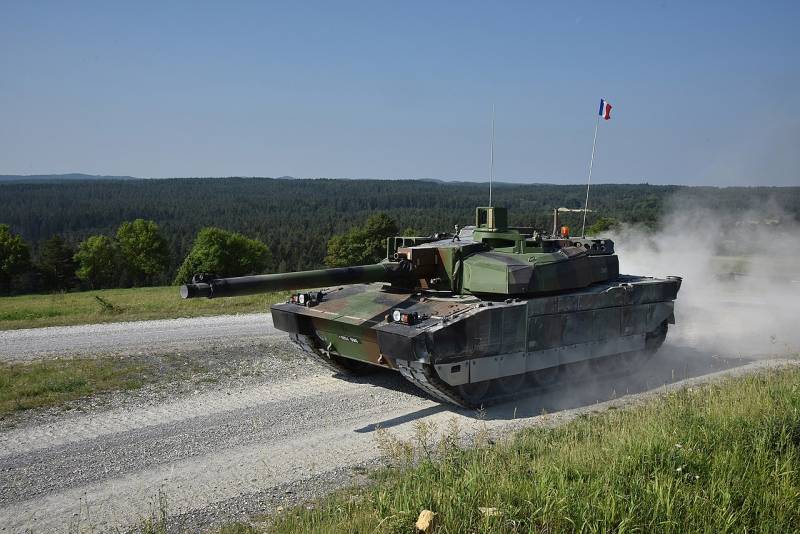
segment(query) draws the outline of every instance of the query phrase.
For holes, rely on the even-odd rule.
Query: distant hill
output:
[[[42,182],[86,180],[133,180],[138,178],[128,176],[118,176],[92,175],[77,173],[69,174],[28,175],[0,175],[0,182]]]

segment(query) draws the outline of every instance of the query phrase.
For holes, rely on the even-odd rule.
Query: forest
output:
[[[329,240],[362,224],[377,211],[386,214],[398,229],[409,229],[420,235],[450,231],[456,223],[462,226],[473,223],[474,207],[488,203],[488,184],[426,180],[381,180],[229,178],[127,179],[123,180],[49,180],[0,183],[0,224],[8,225],[11,234],[19,235],[29,248],[32,262],[42,255],[45,243],[55,236],[73,249],[90,236],[115,236],[123,223],[140,219],[154,222],[166,244],[162,271],[147,278],[132,276],[118,282],[120,286],[172,282],[201,228],[218,227],[265,243],[269,252],[266,270],[278,272],[324,267]],[[721,188],[639,184],[593,185],[587,224],[624,222],[656,227],[663,212],[686,201],[706,204],[730,213],[760,206],[776,206],[796,221],[800,219],[800,187],[782,188],[758,187]],[[549,229],[553,207],[582,208],[586,191],[585,185],[515,184],[494,183],[494,204],[509,207],[510,224]],[[577,215],[573,214],[572,227],[581,225]]]

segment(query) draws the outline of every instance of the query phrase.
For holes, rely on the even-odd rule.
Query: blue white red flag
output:
[[[608,102],[603,99],[602,98],[600,102],[599,115],[605,120],[609,120],[612,108],[612,107]]]

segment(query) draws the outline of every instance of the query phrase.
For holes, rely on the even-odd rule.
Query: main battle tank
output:
[[[232,296],[283,290],[322,288],[293,294],[288,301],[270,307],[275,328],[288,332],[295,345],[339,374],[363,374],[380,367],[396,370],[426,393],[442,401],[472,408],[514,396],[527,389],[554,385],[566,369],[583,368],[596,373],[629,367],[656,351],[664,341],[669,324],[674,324],[674,302],[682,279],[621,275],[612,240],[570,237],[566,227],[559,229],[556,209],[552,234],[546,235],[531,228],[508,228],[505,207],[478,207],[474,226],[427,237],[394,237],[387,239],[387,258],[379,264],[293,273],[224,278],[203,274],[181,288],[182,298]]]

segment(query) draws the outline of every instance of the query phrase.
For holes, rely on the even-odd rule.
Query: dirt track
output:
[[[580,383],[489,409],[482,421],[472,412],[454,410],[422,397],[394,373],[380,374],[367,380],[344,381],[305,361],[265,323],[264,316],[243,316],[239,326],[231,327],[239,319],[213,318],[49,329],[33,332],[27,341],[44,356],[71,351],[77,340],[89,335],[91,346],[151,352],[177,344],[203,355],[210,343],[225,344],[225,333],[235,332],[237,342],[224,347],[233,361],[260,369],[247,379],[225,379],[194,389],[112,396],[105,404],[70,413],[34,418],[0,434],[0,530],[9,531],[61,532],[72,525],[101,531],[134,524],[147,515],[160,490],[166,495],[171,513],[183,513],[184,525],[192,528],[215,521],[241,518],[290,502],[298,502],[359,478],[360,467],[379,461],[374,430],[380,426],[402,436],[412,435],[417,420],[443,424],[455,416],[466,432],[484,424],[492,431],[501,432],[522,426],[559,423],[584,412],[604,409],[603,401],[623,406],[664,390],[663,384],[705,380],[719,372],[745,372],[777,364],[773,361],[755,362],[690,349],[675,335],[647,367],[629,378]],[[2,360],[26,342],[24,334],[13,333],[13,339],[0,339]],[[203,334],[186,340],[185,332],[193,320],[202,323]],[[25,358],[36,356],[37,350],[27,350]]]
[[[245,344],[278,333],[272,325],[271,315],[265,313],[144,321],[0,331],[0,361],[17,361],[59,355],[82,354],[80,355],[114,352],[182,350],[188,348],[217,343],[235,346]]]

